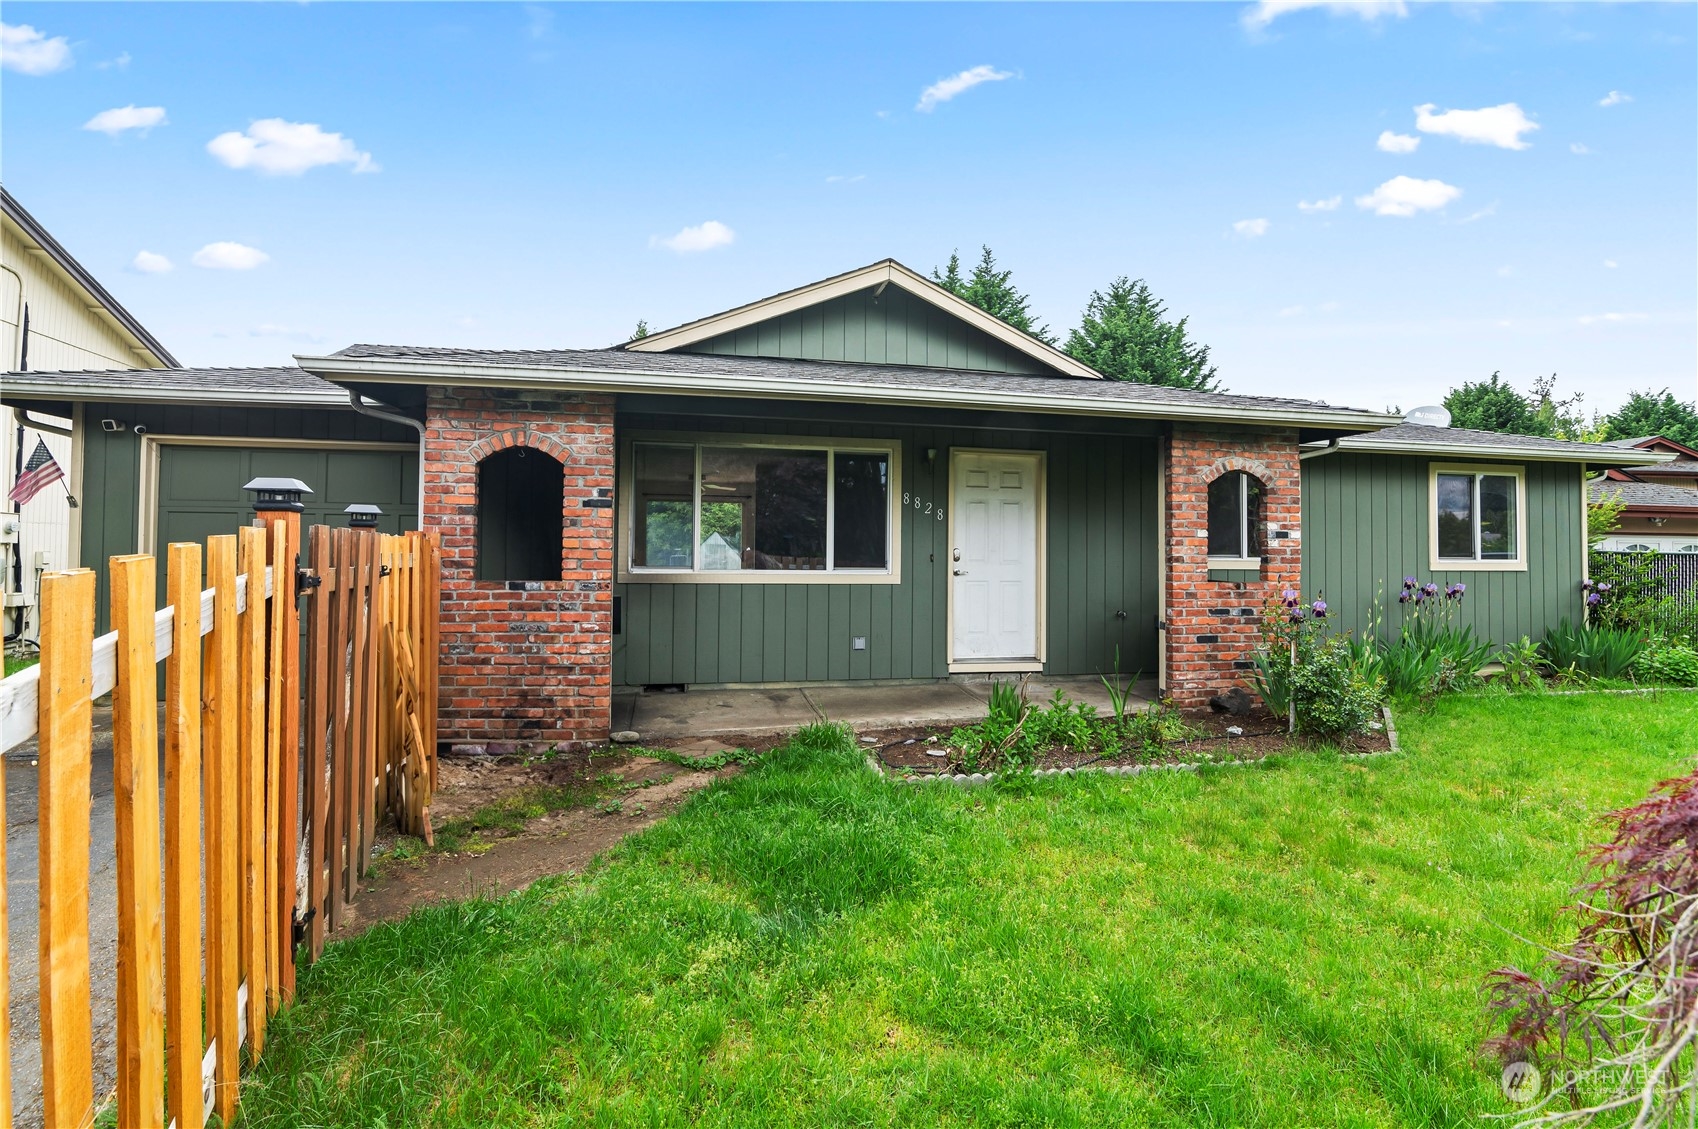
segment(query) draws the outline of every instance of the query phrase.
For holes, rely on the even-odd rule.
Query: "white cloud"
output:
[[[1256,238],[1266,234],[1271,223],[1265,218],[1253,218],[1234,222],[1232,226],[1235,233],[1243,238]]]
[[[1373,210],[1377,215],[1407,217],[1420,212],[1442,208],[1462,195],[1461,189],[1436,179],[1421,180],[1400,175],[1383,183],[1370,194],[1356,197],[1357,207]]]
[[[1497,268],[1496,274],[1500,277],[1505,278],[1514,277],[1515,271],[1512,266],[1506,265]]]
[[[1588,155],[1592,151],[1583,143],[1575,142],[1570,144],[1570,148],[1571,152],[1577,155]]]
[[[173,264],[166,256],[145,250],[138,252],[132,261],[131,265],[134,270],[144,273],[155,274],[170,272],[173,268]]]
[[[1307,214],[1330,212],[1339,208],[1342,202],[1342,195],[1336,195],[1332,197],[1310,201],[1299,201],[1297,206],[1300,211]]]
[[[735,232],[730,227],[716,220],[709,220],[699,225],[685,227],[670,237],[653,236],[650,240],[650,247],[663,247],[679,253],[702,252],[729,245],[735,240]]]
[[[915,109],[920,112],[930,112],[938,106],[983,83],[1005,80],[1013,76],[1012,72],[1000,71],[989,65],[980,65],[939,80],[923,90]]]
[[[1495,201],[1457,221],[1459,225],[1472,223],[1495,214],[1499,203]]]
[[[195,253],[191,260],[195,266],[209,269],[232,270],[248,270],[253,269],[269,261],[270,256],[259,249],[236,242],[222,241],[208,244]]]
[[[1463,142],[1485,144],[1515,150],[1527,149],[1530,144],[1522,139],[1521,134],[1540,129],[1515,102],[1473,110],[1449,110],[1436,113],[1433,103],[1415,107],[1417,129],[1426,133],[1455,136]]]
[[[126,130],[139,130],[144,134],[156,125],[166,124],[166,113],[163,107],[139,107],[132,105],[101,111],[83,125],[84,130],[102,132],[114,138]]]
[[[1632,96],[1612,89],[1605,97],[1599,100],[1598,105],[1602,107],[1608,107],[1634,101]]]
[[[126,70],[133,59],[127,51],[121,53],[113,59],[94,63],[95,69],[104,70],[113,69]]]
[[[1390,153],[1403,154],[1414,152],[1420,144],[1420,138],[1412,135],[1406,135],[1387,130],[1380,133],[1375,146],[1381,151]]]
[[[48,37],[30,25],[13,25],[0,23],[0,67],[35,76],[50,74],[72,65],[71,48],[64,36]]]
[[[1582,316],[1577,320],[1581,325],[1634,323],[1647,321],[1649,317],[1646,313],[1631,312],[1627,313],[1617,312],[1609,312],[1604,314]]]
[[[1281,16],[1308,9],[1321,8],[1333,15],[1354,15],[1369,22],[1388,17],[1403,18],[1409,13],[1403,0],[1260,0],[1255,5],[1245,10],[1241,18],[1242,25],[1251,30],[1263,29]]]
[[[825,182],[829,184],[842,183],[856,183],[866,180],[865,174],[857,174],[855,175],[830,175],[825,178]]]
[[[256,120],[245,133],[227,132],[212,139],[205,148],[220,162],[233,169],[251,168],[265,175],[300,175],[312,168],[325,165],[349,164],[355,173],[378,172],[379,168],[369,153],[358,150],[353,141],[338,133],[327,132],[314,123],[292,123],[280,118]]]
[[[1305,311],[1305,307],[1301,305],[1295,305],[1282,308],[1278,312],[1278,316],[1284,318],[1302,315]]]
[[[1608,269],[1614,269],[1618,267],[1617,261],[1610,259],[1603,260],[1603,266]]]
[[[1337,311],[1340,307],[1340,303],[1336,301],[1329,301],[1321,304],[1316,308],[1321,312],[1329,313]]]

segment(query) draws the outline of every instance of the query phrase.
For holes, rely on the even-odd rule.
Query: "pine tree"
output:
[[[1680,401],[1666,388],[1659,393],[1634,391],[1619,410],[1606,417],[1603,422],[1603,439],[1614,440],[1658,435],[1687,446],[1698,446],[1698,404]]]
[[[1039,326],[1034,323],[1029,306],[1030,298],[1011,284],[1011,270],[999,270],[993,254],[989,246],[983,246],[981,259],[967,278],[963,279],[958,252],[952,252],[947,266],[941,273],[934,267],[932,280],[951,293],[1045,343],[1055,345],[1056,339],[1047,326]]]
[[[1123,276],[1114,280],[1106,292],[1093,291],[1082,317],[1080,327],[1070,332],[1064,351],[1111,379],[1203,391],[1219,391],[1216,366],[1209,364],[1209,346],[1187,340],[1187,318],[1168,321],[1164,303],[1154,297],[1144,280],[1133,281]]]

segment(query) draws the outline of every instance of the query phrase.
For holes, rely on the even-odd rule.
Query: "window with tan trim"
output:
[[[1430,554],[1432,568],[1453,570],[1525,570],[1525,477],[1523,468],[1517,466],[1432,464],[1430,470]]]
[[[621,570],[631,579],[763,582],[896,579],[899,446],[896,442],[803,438],[655,436],[633,438],[626,447]]]

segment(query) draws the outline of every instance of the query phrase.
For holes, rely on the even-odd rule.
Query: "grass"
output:
[[[1023,794],[892,785],[874,778],[844,737],[816,726],[745,773],[712,786],[582,878],[548,880],[510,898],[435,906],[336,946],[301,977],[297,1003],[271,1024],[265,1058],[243,1089],[243,1123],[259,1126],[867,1125],[1463,1125],[1506,1110],[1492,1066],[1479,1061],[1482,976],[1494,966],[1537,961],[1527,938],[1564,939],[1564,904],[1596,815],[1639,799],[1655,781],[1690,769],[1698,697],[1670,694],[1450,698],[1398,720],[1405,753],[1357,762],[1318,752],[1191,774],[1040,780]]]
[[[529,821],[556,812],[593,805],[597,811],[612,813],[623,809],[623,794],[672,779],[666,776],[627,781],[616,772],[605,772],[595,777],[560,785],[539,785],[521,788],[467,815],[448,820],[434,830],[435,845],[427,848],[420,839],[402,835],[384,859],[407,861],[431,853],[481,853],[488,850],[496,839],[522,831]]]
[[[0,677],[8,677],[13,674],[38,664],[40,654],[33,652],[28,654],[5,654],[3,660],[3,673]]]

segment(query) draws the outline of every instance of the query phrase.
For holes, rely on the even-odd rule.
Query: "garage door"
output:
[[[216,446],[161,444],[155,545],[157,554],[173,541],[203,542],[208,535],[231,533],[252,521],[252,495],[241,487],[256,477],[285,477],[303,480],[314,491],[304,499],[303,524],[346,525],[345,507],[352,503],[374,503],[384,511],[378,527],[392,534],[417,527],[417,450],[377,449],[329,445],[310,447]]]

